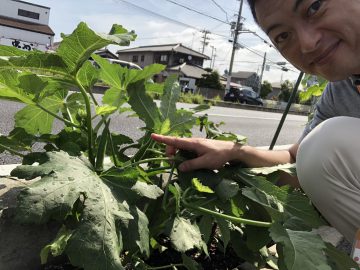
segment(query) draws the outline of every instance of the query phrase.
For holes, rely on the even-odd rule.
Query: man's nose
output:
[[[321,39],[321,32],[313,27],[311,26],[307,26],[309,27],[302,27],[297,31],[299,43],[301,51],[303,54],[310,53],[316,50],[317,49]]]

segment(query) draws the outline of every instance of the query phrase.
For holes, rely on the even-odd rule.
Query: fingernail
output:
[[[180,164],[178,168],[180,171],[184,171],[185,170],[186,166],[183,165],[185,164]]]

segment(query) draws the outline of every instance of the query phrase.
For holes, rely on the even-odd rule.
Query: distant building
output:
[[[233,72],[231,76],[231,82],[245,86],[247,86],[251,87],[257,92],[259,85],[260,78],[259,77],[257,73],[255,72],[240,71],[238,72]]]
[[[55,34],[49,26],[50,8],[43,6],[18,0],[0,0],[0,44],[2,45],[13,46],[25,50],[38,50],[45,51],[53,45],[53,39]]]
[[[96,54],[104,58],[113,59],[118,59],[117,55],[116,55],[110,51],[110,50],[105,47],[105,48],[100,49],[94,52]]]
[[[143,68],[148,65],[156,63],[166,65],[166,69],[162,73],[155,76],[154,79],[157,82],[162,82],[171,74],[178,74],[180,83],[183,86],[187,86],[190,90],[194,91],[196,87],[196,80],[201,78],[201,75],[208,73],[202,67],[205,60],[211,60],[208,56],[193,50],[179,43],[174,44],[144,46],[116,51],[120,60],[132,62],[138,64]]]

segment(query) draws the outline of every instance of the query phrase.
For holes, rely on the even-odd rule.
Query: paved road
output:
[[[250,145],[257,146],[269,145],[281,117],[281,113],[274,113],[258,111],[237,109],[220,107],[213,107],[199,114],[207,113],[210,120],[216,123],[223,121],[226,123],[220,128],[224,131],[228,131],[243,135],[248,137],[248,142]],[[279,137],[277,144],[290,144],[297,141],[307,120],[306,116],[288,115],[287,119]],[[111,128],[113,131],[120,132],[135,139],[139,138],[142,134],[139,128],[144,125],[138,118],[119,116],[112,119]],[[13,115],[24,105],[8,101],[0,101],[0,134],[8,134],[14,126]],[[0,164],[8,164],[21,162],[19,158],[11,156],[7,154],[0,154]],[[60,131],[62,124],[56,121],[54,127],[54,132]],[[195,129],[193,131],[194,136],[205,136],[199,130]],[[188,104],[178,104],[178,108],[188,108],[192,106]],[[96,95],[97,99],[101,100],[101,95]],[[41,148],[40,146],[33,147],[37,150]]]

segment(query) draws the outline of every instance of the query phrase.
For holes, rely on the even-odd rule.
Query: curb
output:
[[[207,103],[214,103],[213,107],[214,106],[223,107],[234,108],[251,110],[262,111],[279,113],[283,113],[285,111],[284,110],[273,108],[268,108],[260,106],[243,104],[237,103],[228,102],[222,101],[215,101],[208,99],[203,100]],[[295,111],[290,109],[289,114],[300,115],[307,116],[309,113],[309,111]]]

